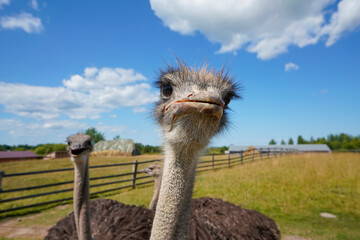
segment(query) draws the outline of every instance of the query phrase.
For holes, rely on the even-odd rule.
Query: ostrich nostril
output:
[[[81,144],[77,143],[78,144],[74,144],[72,148],[76,149],[81,148]]]
[[[190,94],[190,95],[187,96],[189,97],[194,96],[192,95],[194,94]]]

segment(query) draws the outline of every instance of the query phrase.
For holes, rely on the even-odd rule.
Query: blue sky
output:
[[[211,145],[216,146],[235,144],[267,144],[273,138],[278,142],[302,135],[305,139],[321,137],[342,132],[354,135],[360,134],[360,45],[360,4],[359,0],[273,1],[270,6],[266,0],[244,1],[189,1],[161,0],[139,1],[80,1],[0,0],[0,144],[16,145],[64,142],[68,135],[94,127],[105,134],[106,139],[110,140],[117,135],[145,144],[161,145],[161,133],[151,118],[151,110],[159,95],[153,84],[157,77],[158,70],[166,63],[176,63],[175,54],[191,66],[199,66],[206,61],[219,70],[225,63],[230,69],[230,74],[243,85],[242,99],[230,103],[232,127],[227,132],[214,138]]]

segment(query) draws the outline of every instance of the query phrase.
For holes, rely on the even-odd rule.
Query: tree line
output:
[[[66,151],[67,145],[65,144],[53,144],[49,143],[47,144],[40,144],[35,146],[25,145],[10,146],[8,145],[0,145],[0,151],[31,151],[38,155],[43,156],[47,155],[45,154],[51,153],[57,151]]]
[[[297,144],[327,144],[331,150],[347,150],[360,149],[360,136],[353,136],[343,133],[338,134],[331,134],[326,137],[322,137],[316,139],[312,137],[308,140],[304,139],[300,134],[297,139]],[[0,145],[0,151],[31,151],[41,156],[43,156],[56,151],[66,151],[67,145],[65,144],[49,144],[41,144],[34,146],[29,145],[25,144],[14,146],[4,145]],[[144,145],[140,143],[135,143],[135,148],[142,154],[161,154],[162,150],[161,146]],[[100,132],[94,128],[89,128],[84,133],[90,135],[95,143],[105,139],[105,134]],[[222,147],[209,147],[203,152],[206,154],[223,154],[229,147],[224,146]],[[289,138],[286,144],[285,140],[281,140],[280,145],[291,145],[295,144],[293,139]],[[268,145],[277,145],[277,142],[272,138]],[[115,140],[120,139],[119,134],[112,139]]]
[[[360,135],[358,136],[353,136],[348,134],[342,133],[338,134],[331,134],[326,137],[314,138],[312,137],[308,140],[304,139],[300,134],[297,139],[297,144],[327,144],[331,150],[347,150],[360,149]],[[290,137],[287,143],[288,145],[292,145],[294,144],[294,140]],[[278,143],[273,139],[272,138],[268,145],[275,145]],[[281,139],[280,145],[286,145],[285,141]]]

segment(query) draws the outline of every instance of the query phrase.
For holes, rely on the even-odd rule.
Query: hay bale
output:
[[[127,157],[128,156],[132,156],[132,154],[128,152],[123,152],[116,150],[102,150],[104,151],[99,151],[93,152],[89,155],[93,157],[95,156],[100,157],[112,157],[123,156],[121,157],[125,156]]]
[[[247,148],[247,149],[243,154],[244,158],[246,156],[252,156],[252,154],[254,154],[254,158],[257,157],[261,156],[260,155],[260,152],[255,148],[253,147],[255,146],[251,146]]]

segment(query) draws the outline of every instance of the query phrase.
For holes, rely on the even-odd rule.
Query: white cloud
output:
[[[19,28],[24,30],[25,32],[30,33],[39,33],[43,30],[43,26],[40,18],[35,17],[31,14],[27,13],[23,13],[13,16],[4,16],[0,18],[0,25],[5,29],[9,29],[11,30]]]
[[[55,121],[39,122],[24,122],[17,119],[0,119],[0,131],[7,131],[13,136],[35,136],[48,134],[51,132],[71,130],[72,131],[78,131],[82,129],[85,129],[89,127],[87,124],[80,122],[76,121],[64,120]]]
[[[323,33],[330,35],[326,43],[326,46],[330,46],[334,44],[341,36],[344,32],[353,30],[360,25],[360,0],[342,0],[338,5],[338,11],[333,14],[330,21],[330,24],[324,27]]]
[[[135,107],[137,108],[133,108],[133,112],[136,113],[143,113],[148,111],[148,109],[143,107]]]
[[[117,87],[126,84],[138,81],[142,81],[147,80],[142,74],[136,73],[133,69],[113,68],[109,68],[105,67],[100,69],[93,67],[89,68],[85,68],[83,76],[79,75],[75,75],[71,76],[68,80],[64,79],[63,83],[67,88],[82,91],[86,91],[93,90],[104,87]]]
[[[66,120],[58,120],[56,121],[46,121],[42,126],[44,129],[49,130],[47,129],[60,130],[65,130],[80,129],[84,129],[88,128],[88,125],[84,123],[76,121]]]
[[[96,128],[99,132],[112,133],[124,133],[127,128],[126,126],[120,125],[106,125],[100,124],[96,126]]]
[[[320,90],[316,92],[314,92],[313,91],[312,96],[321,95],[327,95],[328,94],[328,90],[329,89],[325,88]]]
[[[320,94],[325,95],[328,93],[328,89],[326,87],[325,89],[321,89],[319,92]]]
[[[286,64],[285,65],[285,71],[298,70],[299,68],[299,66],[291,62],[290,62]]]
[[[0,0],[0,9],[5,5],[9,5],[10,4],[10,0]]]
[[[343,0],[338,3],[338,10],[332,13],[330,24],[326,20],[327,10],[336,8],[335,0],[306,0],[298,1],[276,0],[272,1],[262,0],[244,1],[225,0],[221,1],[215,0],[202,1],[190,0],[179,1],[173,0],[150,0],[151,6],[156,15],[163,20],[164,24],[174,31],[189,35],[194,34],[198,31],[205,35],[210,41],[222,44],[217,53],[235,52],[240,49],[245,48],[248,52],[256,53],[259,59],[270,59],[280,54],[288,51],[288,47],[292,45],[303,47],[311,44],[315,44],[323,37],[329,36],[327,46],[331,44],[340,38],[344,31],[351,31],[359,25],[360,13],[360,2],[356,0]]]
[[[70,135],[80,131],[83,131],[90,127],[85,123],[81,123],[83,122],[69,120],[47,121],[25,121],[17,119],[0,119],[0,134],[3,135],[3,133],[8,134],[6,139],[2,139],[5,143],[10,145],[13,144],[27,144],[34,145],[46,143],[65,143],[66,138]]]
[[[38,10],[38,4],[37,0],[31,0],[29,4],[30,4],[30,5],[34,10]]]
[[[62,115],[66,115],[73,119],[93,118],[91,119],[99,118],[100,114],[122,106],[133,107],[137,107],[157,101],[158,94],[153,92],[150,85],[144,82],[137,83],[134,81],[142,81],[147,78],[131,69],[112,68],[95,69],[97,68],[86,68],[83,75],[72,75],[69,80],[63,80],[64,86],[58,87],[33,86],[24,84],[12,84],[0,82],[0,104],[3,104],[6,111],[20,116],[46,120],[56,119]]]

